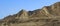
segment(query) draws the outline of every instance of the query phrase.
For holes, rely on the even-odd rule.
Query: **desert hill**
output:
[[[45,6],[40,9],[37,9],[33,11],[29,11],[23,10],[19,11],[17,14],[11,15],[5,17],[1,20],[0,21],[0,26],[60,26],[60,2],[58,2],[54,3],[54,4],[49,6]]]

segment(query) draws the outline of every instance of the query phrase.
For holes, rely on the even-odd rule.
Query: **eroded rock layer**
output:
[[[60,26],[60,2],[58,2],[50,6],[45,6],[41,9],[33,10],[35,11],[30,11],[22,10],[17,13],[18,14],[10,15],[1,20],[0,21],[0,26]]]

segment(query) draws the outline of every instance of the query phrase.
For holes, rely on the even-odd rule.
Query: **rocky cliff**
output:
[[[58,2],[54,4],[49,6],[44,6],[43,8],[32,11],[28,11],[24,10],[19,11],[17,14],[6,16],[8,17],[4,17],[4,19],[0,20],[0,26],[60,26],[60,2]]]

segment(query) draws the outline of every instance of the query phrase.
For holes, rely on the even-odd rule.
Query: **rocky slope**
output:
[[[30,11],[22,10],[17,13],[18,14],[10,15],[1,20],[0,21],[0,26],[60,26],[60,2],[58,2],[54,4],[49,6],[45,6],[41,9],[33,10],[35,11]]]

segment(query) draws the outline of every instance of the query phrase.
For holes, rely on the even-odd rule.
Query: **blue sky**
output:
[[[59,2],[60,2],[60,0],[0,0],[0,19],[1,19],[7,16],[8,15],[16,14],[17,13],[22,9],[29,11],[29,10],[33,10],[41,8],[44,6],[48,6],[54,3]]]

